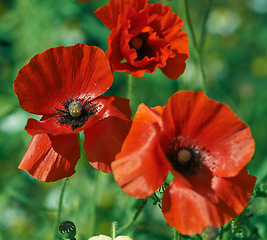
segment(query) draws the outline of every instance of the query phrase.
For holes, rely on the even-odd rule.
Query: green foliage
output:
[[[0,180],[0,240],[52,239],[54,232],[54,224],[56,220],[58,203],[62,181],[48,184],[35,180],[25,172],[16,168],[27,148],[30,138],[23,129],[29,115],[21,110],[13,90],[13,82],[20,68],[28,62],[34,55],[52,47],[63,45],[68,46],[81,42],[107,50],[107,38],[110,31],[94,16],[93,11],[107,3],[109,1],[99,0],[83,3],[72,0],[1,0],[0,5],[0,158],[1,163]],[[254,157],[248,165],[250,173],[258,177],[257,186],[247,209],[240,217],[220,230],[218,239],[267,239],[266,169],[267,165],[266,145],[267,135],[266,127],[267,119],[267,58],[266,41],[267,37],[266,22],[267,9],[256,4],[261,1],[227,0],[229,1],[214,1],[207,24],[203,53],[203,60],[208,82],[208,97],[227,103],[250,127],[256,143],[256,151]],[[100,173],[100,182],[98,192],[93,191],[96,172],[83,157],[78,163],[76,171],[67,184],[66,194],[63,203],[62,221],[67,220],[73,221],[77,228],[77,240],[88,239],[94,230],[90,229],[93,211],[96,211],[95,234],[109,235],[112,222],[117,221],[119,228],[128,223],[136,211],[137,200],[128,196],[118,187],[111,174]],[[201,78],[194,52],[190,46],[191,57],[188,62],[186,72],[177,80],[169,80],[159,70],[140,79],[134,78],[133,95],[135,99],[133,110],[142,102],[150,106],[165,105],[169,97],[178,90],[185,89],[197,90],[201,88]],[[174,238],[172,231],[163,218],[158,200],[149,199],[134,226],[122,232],[138,240],[161,240]],[[203,16],[206,12],[209,0],[201,1],[189,1],[193,24],[198,40],[201,34]],[[122,73],[115,73],[114,83],[108,93],[126,98],[127,76]],[[170,5],[185,21],[184,29],[188,32],[182,1],[173,0],[161,3]],[[95,210],[92,206],[92,198],[96,199]],[[200,239],[200,235],[193,238]]]

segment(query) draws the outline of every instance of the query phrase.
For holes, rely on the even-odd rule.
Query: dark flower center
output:
[[[147,43],[147,38],[148,40],[149,34],[147,33],[142,33],[132,38],[129,44],[130,48],[134,48],[135,49],[137,53],[137,59],[136,57],[135,61],[140,61],[146,56],[149,58],[153,57],[155,55],[153,50],[149,47]]]
[[[97,112],[98,104],[91,103],[90,101],[90,97],[82,98],[76,97],[78,98],[73,99],[67,98],[67,102],[59,102],[61,103],[63,107],[59,109],[54,109],[56,110],[55,115],[56,120],[57,118],[57,123],[64,125],[71,126],[72,130],[74,130],[77,128],[81,127],[86,123],[90,116],[95,115]]]
[[[204,153],[205,148],[199,148],[196,143],[191,143],[187,140],[183,140],[183,138],[181,137],[176,137],[170,144],[169,148],[166,152],[166,155],[171,164],[175,170],[181,173],[192,175],[194,175],[199,168],[201,168],[202,162],[204,161],[205,151]]]

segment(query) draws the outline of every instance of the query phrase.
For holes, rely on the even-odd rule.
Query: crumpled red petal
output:
[[[23,67],[19,72],[14,82],[14,90],[18,97],[22,108],[27,111],[39,115],[53,115],[56,108],[60,109],[62,107],[60,101],[63,103],[66,97],[74,99],[79,96],[87,95],[92,100],[106,92],[113,82],[113,76],[111,71],[109,62],[104,53],[100,48],[86,45],[81,43],[74,46],[68,47],[59,47],[49,49],[33,57],[28,64]]]
[[[147,13],[142,12],[133,17],[139,19],[141,26],[137,26],[133,31],[130,30],[131,22],[127,19],[129,18],[128,14],[123,15],[119,16],[119,20],[117,26],[113,29],[108,38],[109,48],[106,53],[108,58],[109,58],[112,65],[116,71],[128,72],[137,77],[143,76],[146,71],[153,73],[159,64],[154,57],[149,59],[146,55],[141,61],[135,61],[137,54],[135,49],[130,48],[129,43],[132,38],[140,33],[149,31],[146,26],[145,23]],[[127,59],[126,63],[123,59]],[[135,25],[139,25],[136,22]],[[157,55],[157,60],[159,57]]]
[[[189,58],[188,41],[188,36],[181,28],[183,22],[176,13],[171,12],[171,8],[158,3],[148,5],[146,0],[135,1],[131,0],[129,1],[113,0],[107,5],[99,9],[95,12],[96,16],[107,26],[112,30],[108,38],[109,48],[106,53],[112,66],[116,71],[127,72],[137,77],[142,77],[145,72],[153,73],[157,68],[161,68],[164,74],[171,79],[176,79],[184,72],[186,65],[185,60]],[[140,36],[147,36],[146,43],[147,47],[143,57],[138,58],[138,54],[136,50],[130,46],[131,39]]]
[[[129,99],[118,97],[112,96],[112,102],[109,103],[111,104],[106,104],[107,106],[104,113],[103,114],[102,119],[108,117],[112,116],[124,120],[128,121],[131,117],[132,116],[132,112],[129,103]],[[110,96],[102,96],[102,101],[107,100],[111,98]]]
[[[133,8],[137,12],[144,8],[148,1],[149,0],[112,0],[105,6],[97,9],[94,13],[104,25],[110,29],[116,27],[118,20],[120,14],[124,12],[125,8]]]
[[[164,38],[165,39],[170,42],[177,41],[179,38],[182,32],[184,33],[184,31],[180,29],[183,25],[184,24],[183,20],[178,17],[178,15],[171,11],[171,7],[167,5],[165,6],[160,3],[156,3],[154,4],[147,4],[146,7],[145,12],[146,10],[149,14],[149,25],[153,27],[154,31],[155,31],[162,34]]]
[[[174,58],[168,58],[166,62],[166,66],[162,68],[161,69],[164,74],[169,78],[172,79],[176,79],[185,71],[186,65],[186,60],[188,59],[188,55],[186,54],[177,54],[177,52]]]
[[[46,134],[38,134],[33,137],[25,154],[18,168],[22,169],[29,172],[29,174],[38,179],[47,182],[52,182],[73,175],[76,163],[80,157],[80,154],[78,140],[76,135],[71,135],[49,136]]]
[[[165,191],[162,202],[162,209],[164,217],[169,225],[177,229],[181,233],[187,235],[201,233],[205,227],[210,226],[220,227],[231,220],[242,212],[247,205],[255,184],[256,178],[253,176],[248,174],[245,168],[236,176],[231,178],[224,178],[214,177],[212,181],[212,187],[219,200],[218,204],[210,201],[206,197],[199,194],[179,181],[175,179],[173,181]]]
[[[121,152],[116,156],[116,160],[111,164],[114,177],[117,182],[127,194],[131,195],[137,198],[144,198],[148,197],[152,194],[163,184],[168,172],[168,170],[161,160],[166,156],[160,147],[158,140],[159,134],[158,129],[160,124],[160,115],[162,111],[161,107],[151,109],[143,104],[140,104],[134,118],[131,129],[123,144]],[[151,122],[155,122],[154,126]]]
[[[199,148],[204,147],[206,154],[204,164],[212,171],[214,175],[222,177],[231,177],[237,175],[240,170],[249,162],[254,152],[254,141],[251,135],[249,127],[234,114],[232,110],[227,105],[208,98],[203,92],[183,91],[179,91],[170,98],[168,104],[164,110],[163,115],[163,124],[171,142],[174,137],[180,136],[192,143],[196,142]]]

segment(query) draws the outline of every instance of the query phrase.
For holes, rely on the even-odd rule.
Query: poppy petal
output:
[[[25,154],[18,168],[27,171],[34,177],[40,180],[47,182],[51,182],[56,181],[63,178],[71,176],[74,172],[75,166],[77,162],[80,157],[79,146],[78,140],[76,135],[64,135],[53,137],[46,134],[38,134],[33,137]]]
[[[132,112],[129,103],[129,99],[118,97],[111,97],[115,99],[107,106],[107,108],[102,117],[103,118],[109,117],[111,116],[116,117],[127,121],[131,118]],[[110,98],[110,96],[102,96],[101,98],[104,100]]]
[[[125,12],[124,16],[120,16],[116,28],[113,28],[108,40],[109,44],[108,56],[114,68],[118,71],[124,72],[126,71],[137,77],[142,77],[146,71],[151,73],[155,71],[157,67],[161,68],[165,66],[169,58],[169,68],[164,71],[172,78],[176,78],[185,70],[185,61],[188,57],[188,53],[183,53],[185,46],[188,48],[188,43],[187,36],[184,31],[179,28],[184,23],[175,13],[168,12],[170,9],[159,4],[146,5],[148,9],[154,9],[154,7],[159,5],[160,11],[156,7],[155,9],[165,16],[156,15],[158,16],[156,17],[151,13],[152,15],[149,20],[148,12],[143,11],[136,13],[132,16],[128,16]],[[137,53],[135,49],[130,47],[129,43],[133,37],[138,36],[138,34],[148,34],[147,44],[153,53],[150,57],[146,56],[144,58],[137,61]],[[158,24],[152,24],[155,29],[149,26],[149,21],[153,22],[154,21],[158,22]],[[173,23],[175,25],[170,29],[164,29]],[[156,32],[161,32],[162,37],[160,39]],[[172,40],[174,43],[177,41],[179,44],[172,44]],[[169,69],[173,64],[173,70]],[[182,40],[175,40],[180,37]],[[127,61],[122,62],[123,58]],[[176,56],[174,60],[171,59]],[[128,20],[130,17],[131,21]],[[161,28],[158,27],[160,24]]]
[[[162,209],[164,217],[169,225],[177,229],[181,233],[187,235],[201,233],[205,227],[210,226],[220,227],[231,220],[242,212],[247,205],[250,196],[253,190],[255,184],[256,178],[246,173],[248,172],[244,169],[236,176],[232,178],[222,178],[214,177],[212,185],[216,194],[219,199],[219,203],[213,203],[203,196],[199,194],[179,181],[175,179],[173,181],[165,191],[162,202]]]
[[[150,59],[146,56],[140,61],[135,61],[137,55],[136,50],[129,47],[129,42],[133,35],[128,33],[130,27],[131,27],[130,23],[124,15],[124,18],[120,17],[120,20],[115,28],[113,29],[108,38],[109,45],[109,49],[106,53],[112,65],[116,71],[129,72],[135,76],[139,77],[143,76],[146,71],[150,72],[154,72],[159,63],[155,61],[154,57]],[[144,20],[143,14],[141,12],[138,16],[143,20]],[[127,60],[126,63],[123,59]],[[123,32],[124,34],[120,33]]]
[[[161,71],[169,78],[172,79],[176,79],[185,71],[186,65],[186,59],[188,59],[188,55],[184,54],[178,54],[176,51],[176,54],[174,58],[168,58],[166,62],[166,66],[162,68],[161,67]]]
[[[105,6],[97,9],[94,13],[99,20],[107,27],[110,29],[115,28],[117,24],[118,20],[120,14],[124,12],[125,8],[131,7],[136,10],[136,13],[144,8],[148,1],[149,0],[123,0],[125,1],[117,0],[112,0]]]
[[[55,108],[59,109],[62,107],[61,102],[65,101],[66,97],[73,99],[79,96],[87,95],[92,100],[107,91],[107,89],[112,85],[113,77],[110,67],[109,62],[104,53],[100,48],[86,45],[84,44],[78,44],[70,47],[59,47],[49,49],[33,57],[28,64],[23,67],[19,72],[14,82],[14,90],[18,97],[22,108],[28,112],[40,115],[53,115],[55,112]]]
[[[251,135],[249,127],[241,120],[238,117],[227,105],[208,98],[203,92],[183,91],[179,91],[170,98],[168,104],[165,108],[163,114],[163,123],[166,133],[171,141],[175,137],[179,137],[180,136],[192,143],[196,142],[199,148],[205,148],[205,159],[203,164],[209,167],[213,174],[222,177],[231,177],[237,175],[242,168],[249,162],[254,152],[254,141]]]
[[[164,6],[160,3],[155,3],[153,4],[147,4],[146,7],[145,12],[146,10],[149,14],[149,22],[152,27],[153,25],[154,31],[155,31],[159,33],[160,32],[162,37],[170,42],[178,40],[182,31],[184,34],[184,31],[180,29],[184,23],[182,19],[180,19],[178,15],[171,11],[171,7],[167,5],[165,6]]]
[[[164,74],[171,79],[176,79],[184,72],[186,65],[185,60],[189,58],[188,41],[188,36],[181,28],[183,21],[178,15],[172,12],[170,7],[158,3],[152,4],[147,4],[147,1],[129,1],[113,0],[107,5],[97,10],[96,14],[103,23],[112,30],[108,38],[109,48],[106,53],[112,66],[116,71],[123,72],[127,72],[137,77],[142,77],[145,72],[153,73],[157,68],[161,68]],[[139,41],[138,48],[132,44],[135,40]]]
[[[245,206],[246,206],[255,186],[256,178],[255,176],[251,175],[249,175],[247,169],[243,168],[237,176],[230,178],[226,178],[214,177],[212,184],[212,188],[213,188],[217,196],[229,207],[235,210],[236,214],[237,215],[238,215],[243,211]]]
[[[161,123],[160,117],[163,109],[160,107],[150,109],[150,108],[143,104],[140,104],[133,120],[132,126],[123,144],[121,152],[116,156],[116,160],[111,164],[114,177],[117,182],[127,194],[131,195],[137,198],[146,198],[153,194],[163,183],[167,175],[168,171],[167,167],[163,163],[162,158],[166,157],[160,146],[158,140],[159,134],[158,130]]]
[[[84,147],[86,155],[91,165],[97,169],[103,172],[111,172],[111,168],[110,166],[111,162],[115,160],[115,156],[121,149],[122,144],[125,138],[129,131],[131,125],[131,121],[129,120],[126,121],[119,118],[113,117],[107,117],[100,121],[92,127],[84,130],[85,139],[84,143]]]
[[[176,179],[182,182],[189,187],[199,194],[206,198],[210,201],[214,203],[218,203],[218,199],[213,189],[212,188],[212,182],[213,176],[209,170],[204,167],[201,168],[203,169],[198,169],[195,174],[192,175],[188,174],[181,174],[178,172],[172,171]]]

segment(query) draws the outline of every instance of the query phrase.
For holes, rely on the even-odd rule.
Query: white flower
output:
[[[88,239],[89,240],[112,240],[112,238],[104,235],[98,235],[100,236],[95,236]]]
[[[112,240],[112,238],[108,236],[102,235],[98,235],[100,236],[95,236],[88,239],[89,240]],[[132,240],[130,237],[126,236],[119,236],[114,239],[115,240]]]
[[[114,239],[115,240],[132,240],[130,237],[126,236],[119,236]]]

